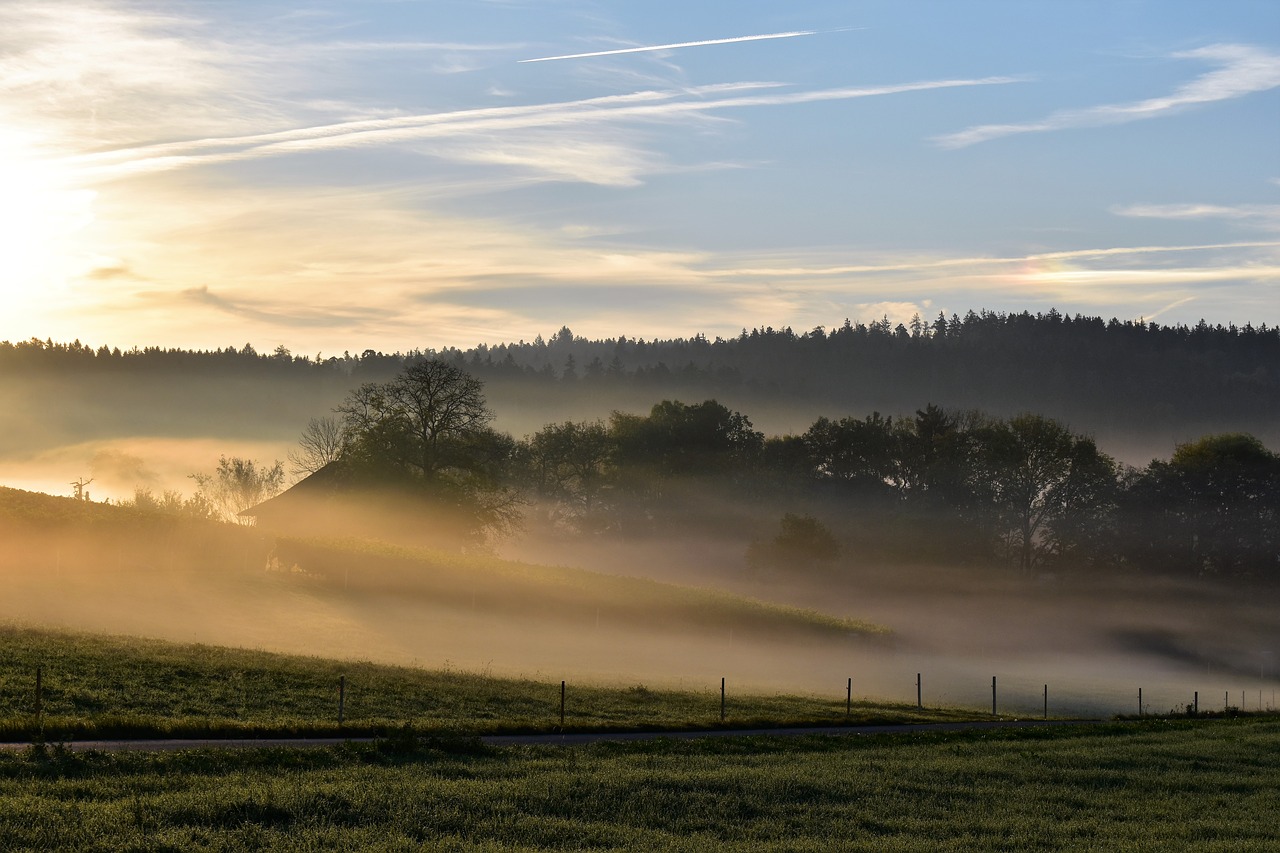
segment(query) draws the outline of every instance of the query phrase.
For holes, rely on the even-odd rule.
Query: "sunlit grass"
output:
[[[0,758],[0,835],[7,849],[187,850],[314,849],[430,850],[549,850],[554,849],[820,851],[943,850],[1275,850],[1280,841],[1275,811],[1280,798],[1280,722],[1238,720],[1117,724],[1090,728],[869,737],[751,738],[604,744],[588,747],[483,747],[475,742],[402,738],[377,744],[312,750],[193,751],[171,754],[79,754],[46,747]]]

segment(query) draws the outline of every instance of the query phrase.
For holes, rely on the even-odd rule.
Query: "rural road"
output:
[[[632,741],[762,736],[851,735],[897,734],[1059,726],[1094,725],[1104,720],[1063,720],[1059,721],[981,721],[948,723],[753,729],[720,729],[716,730],[480,736],[479,741],[491,745],[582,745],[608,741],[615,742]],[[251,748],[320,747],[351,743],[374,742],[374,737],[344,738],[185,739],[68,741],[61,744],[71,751],[153,751],[157,752],[212,748]],[[30,742],[0,743],[0,751],[22,751],[32,746]]]

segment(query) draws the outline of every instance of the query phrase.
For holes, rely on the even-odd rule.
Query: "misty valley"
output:
[[[1203,850],[1280,851],[1280,159],[1280,3],[1244,0],[628,3],[615,0],[0,0],[0,851],[372,851],[751,851],[755,853]]]
[[[636,849],[853,849],[1009,846],[1058,850],[1064,838],[1178,847],[1212,835],[1264,850],[1276,839],[1266,803],[1276,785],[1276,600],[1280,587],[1280,456],[1275,453],[1277,329],[1169,328],[1043,315],[973,315],[951,323],[749,332],[734,340],[588,341],[569,333],[500,348],[308,357],[253,351],[117,350],[47,342],[0,343],[0,651],[0,836],[15,849],[417,849],[423,846]],[[1031,363],[1056,346],[1052,382],[1008,353]],[[661,740],[571,745],[585,734]],[[1211,805],[1222,785],[1239,787],[1227,805]]]
[[[1091,350],[1167,350],[1183,381],[1230,363],[1235,389],[1268,388],[1278,346],[1275,329],[1163,328],[1038,315],[972,315],[896,330],[877,324],[806,334],[753,332],[733,341],[585,341],[564,330],[548,342],[500,348],[322,359],[231,348],[213,352],[99,350],[48,342],[0,344],[8,437],[0,465],[13,487],[0,494],[7,588],[3,616],[11,622],[411,666],[591,683],[713,690],[723,677],[740,689],[830,696],[856,684],[858,697],[974,708],[989,706],[991,676],[1000,675],[1007,710],[1086,714],[1130,713],[1138,708],[1167,711],[1225,692],[1227,707],[1271,707],[1277,637],[1271,612],[1280,575],[1280,456],[1241,425],[1267,436],[1276,397],[1242,392],[1184,419],[1215,431],[1187,436],[1147,463],[1117,461],[1106,449],[1152,442],[1120,397],[1099,396],[1068,420],[1012,406],[1036,398],[1060,414],[1084,376],[1097,376]],[[1033,371],[963,408],[895,398],[893,414],[836,407],[874,377],[905,393],[991,362],[990,342],[1017,352],[1029,331],[1092,347],[1056,371],[1073,379],[1051,397]],[[1156,421],[1198,402],[1178,393],[1164,362],[1135,358],[1114,370],[1147,395]],[[757,404],[780,430],[766,435],[749,412],[698,392]],[[703,353],[680,371],[643,359]],[[771,378],[783,363],[808,382],[785,388]]]

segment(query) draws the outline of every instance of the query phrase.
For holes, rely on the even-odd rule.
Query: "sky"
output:
[[[971,2],[600,2],[585,0],[365,0],[361,2],[0,0],[0,341],[35,338],[114,346],[286,348],[303,355],[528,341],[567,325],[584,337],[730,336],[757,325],[796,329],[977,310],[1079,313],[1169,323],[1280,324],[1280,4],[1271,0],[1090,0]]]

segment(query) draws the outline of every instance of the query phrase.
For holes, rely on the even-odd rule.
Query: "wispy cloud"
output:
[[[1112,208],[1112,213],[1121,216],[1135,218],[1149,218],[1169,220],[1188,220],[1221,219],[1238,221],[1270,230],[1280,228],[1280,205],[1271,204],[1218,205],[1189,203],[1185,204],[1137,204]]]
[[[932,259],[910,259],[885,263],[867,264],[836,264],[824,266],[741,266],[721,269],[707,274],[725,277],[801,277],[812,278],[882,273],[908,272],[966,267],[998,267],[1050,261],[1084,260],[1117,256],[1133,256],[1265,248],[1280,248],[1280,241],[1253,241],[1191,245],[1112,247],[1036,253],[1016,256],[985,256]]]
[[[108,178],[313,151],[395,144],[421,140],[453,138],[545,127],[561,129],[573,126],[642,121],[660,122],[726,110],[846,100],[950,88],[1017,83],[1017,78],[991,77],[987,78],[934,80],[874,87],[848,87],[795,92],[761,93],[782,84],[753,82],[724,84],[665,91],[650,91],[565,102],[500,107],[336,123],[270,133],[233,137],[209,138],[114,150],[73,158],[69,163],[80,166],[87,177]],[[758,93],[745,95],[735,93],[754,90]]]
[[[1039,120],[1022,123],[980,125],[936,138],[938,145],[947,148],[960,148],[1012,135],[1123,123],[1154,118],[1194,106],[1236,98],[1280,87],[1280,56],[1257,47],[1239,44],[1220,44],[1173,54],[1173,58],[1203,61],[1220,66],[1179,87],[1169,95],[1131,102],[1101,105],[1083,109],[1057,111]]]
[[[478,43],[456,42],[406,41],[325,41],[307,45],[301,49],[319,53],[340,52],[371,52],[375,53],[396,52],[443,52],[476,53],[507,52],[525,47],[523,43]]]
[[[757,41],[794,38],[819,34],[819,31],[792,31],[786,32],[684,42],[606,50],[589,52],[542,57],[518,60],[519,63],[533,63],[566,60],[679,49]]]
[[[636,233],[617,240],[590,231],[488,218],[465,219],[422,211],[402,186],[262,193],[218,184],[203,193],[200,211],[183,212],[187,181],[147,201],[146,208],[162,212],[120,257],[134,285],[116,278],[82,283],[83,297],[96,299],[93,316],[114,318],[136,338],[203,346],[248,340],[285,343],[299,352],[369,345],[390,348],[529,338],[563,322],[589,334],[673,334],[673,317],[690,333],[733,334],[741,324],[790,324],[798,328],[887,314],[896,322],[934,301],[961,307],[1024,308],[1039,305],[1137,317],[1194,298],[1237,299],[1243,310],[1267,311],[1245,299],[1258,285],[1280,282],[1280,240],[1188,245],[1113,246],[985,257],[888,253],[864,263],[811,263],[817,252],[799,251],[796,262],[757,251],[723,252],[676,251],[639,242]]]
[[[382,310],[353,308],[335,309],[332,305],[321,308],[310,306],[304,307],[292,302],[270,301],[231,297],[211,290],[207,285],[182,290],[171,296],[165,293],[151,294],[151,298],[156,298],[206,306],[242,319],[284,327],[323,328],[347,328],[365,320],[380,317],[386,312]]]
[[[152,133],[172,128],[195,134],[258,126],[281,117],[265,101],[246,95],[264,64],[262,52],[247,45],[210,40],[206,24],[154,3],[151,10],[140,4],[121,4],[91,0],[0,3],[0,126],[34,128],[45,138],[45,151],[76,150],[95,143],[135,138],[143,127]],[[275,68],[276,80],[285,69]]]

